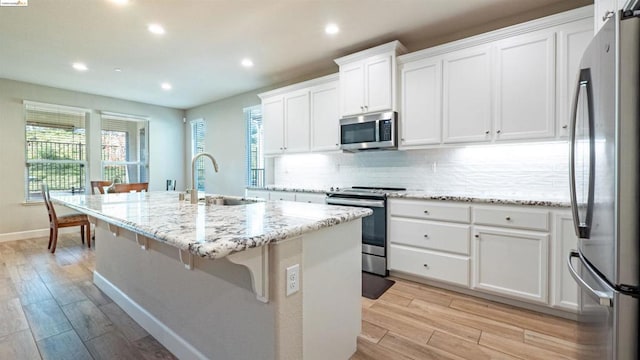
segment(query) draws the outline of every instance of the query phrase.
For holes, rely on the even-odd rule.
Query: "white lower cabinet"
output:
[[[474,260],[473,283],[472,288],[518,299],[523,299],[539,303],[548,304],[548,281],[549,235],[544,233],[484,227],[474,227]]]
[[[579,307],[578,286],[574,279],[570,275],[567,265],[566,260],[570,251],[577,248],[577,244],[578,240],[575,234],[572,215],[569,211],[555,214],[555,242],[552,251],[554,252],[552,268],[553,289],[552,306],[566,310],[576,311]]]
[[[295,201],[300,202],[312,203],[323,204],[325,203],[326,194],[322,193],[296,193],[295,197]]]
[[[246,197],[262,199],[263,200],[269,200],[269,191],[265,190],[250,189],[246,189],[245,194]]]
[[[301,192],[266,190],[250,189],[246,189],[245,193],[247,197],[260,198],[258,199],[277,201],[291,201],[311,203],[324,204],[326,195],[323,193],[315,193]]]
[[[270,197],[269,199],[273,201],[296,201],[296,194],[295,192],[275,191],[271,191],[270,193]]]
[[[569,250],[576,247],[577,240],[573,232],[573,224],[570,212],[564,209],[551,209],[544,207],[520,206],[493,204],[475,204],[425,200],[399,199],[390,198],[389,203],[389,223],[388,267],[397,276],[410,275],[412,279],[419,278],[447,283],[474,290],[480,295],[484,293],[522,302],[556,308],[560,310],[574,312],[578,311],[577,286],[568,272],[565,262]]]

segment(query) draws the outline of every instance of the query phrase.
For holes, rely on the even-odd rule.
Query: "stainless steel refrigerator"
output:
[[[576,94],[573,102],[570,173],[571,197],[575,228],[579,238],[578,249],[568,254],[568,267],[580,290],[580,301],[578,335],[581,359],[638,359],[638,319],[640,275],[639,198],[640,125],[640,12],[631,9],[613,14],[593,39],[582,58],[576,84]]]

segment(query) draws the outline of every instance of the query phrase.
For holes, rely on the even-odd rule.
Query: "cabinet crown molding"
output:
[[[399,55],[407,53],[407,50],[405,46],[397,40],[371,48],[358,52],[342,57],[335,59],[334,62],[340,66],[347,63],[364,59],[373,56],[393,52],[397,55]]]
[[[336,73],[309,80],[279,88],[258,94],[257,96],[261,99],[263,99],[278,95],[280,95],[294,91],[312,87],[329,83],[335,81],[339,81],[339,75],[340,74]]]
[[[593,4],[583,7],[548,16],[541,18],[499,29],[436,46],[399,56],[397,59],[398,64],[401,65],[428,57],[438,56],[446,53],[488,43],[519,35],[549,28],[571,22],[583,19],[592,18],[594,10]]]

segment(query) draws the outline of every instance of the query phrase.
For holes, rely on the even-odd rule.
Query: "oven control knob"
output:
[[[330,187],[330,191],[334,191],[334,187]]]

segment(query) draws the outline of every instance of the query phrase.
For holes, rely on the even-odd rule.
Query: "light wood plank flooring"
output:
[[[57,253],[53,255],[46,250],[48,239],[44,238],[0,243],[0,359],[176,359],[173,355],[136,323],[92,283],[92,274],[95,264],[94,249],[88,249],[79,242],[79,234],[63,235],[59,239]],[[397,283],[376,301],[363,298],[362,307],[363,315],[362,332],[358,340],[358,350],[351,360],[376,359],[385,360],[426,359],[580,359],[576,344],[577,328],[575,322],[536,313],[400,279],[394,279]]]
[[[424,359],[581,359],[577,342],[577,322],[526,310],[400,279],[392,278],[397,282],[377,300],[363,299],[362,308],[363,312],[362,331],[358,341],[358,350],[351,360]]]

